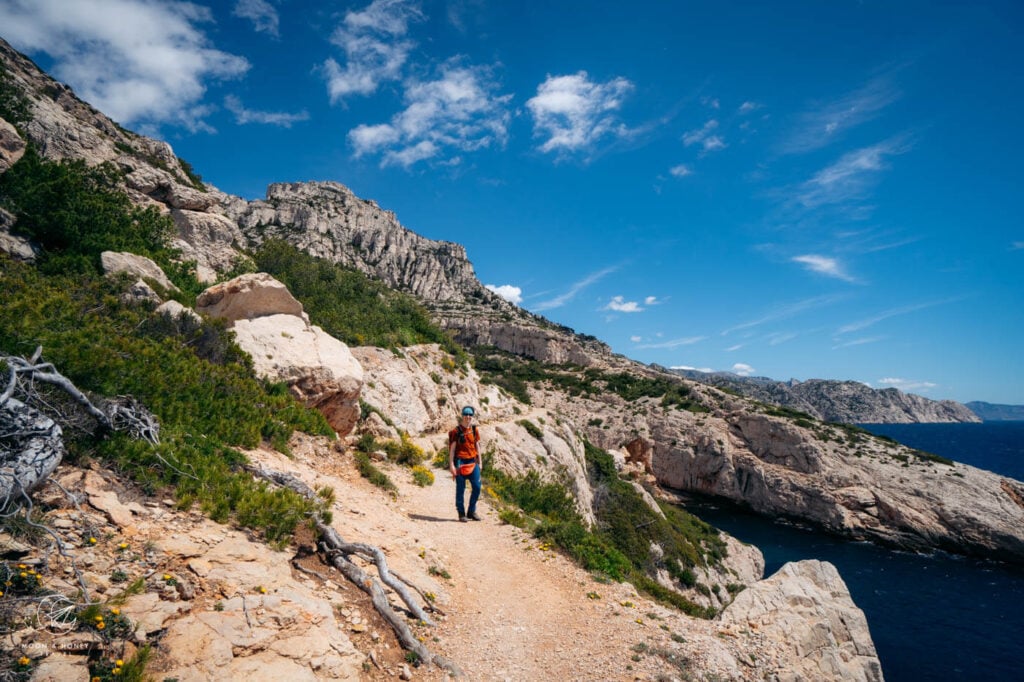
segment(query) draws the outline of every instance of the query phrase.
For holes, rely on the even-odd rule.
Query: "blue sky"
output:
[[[427,237],[464,243],[479,279],[528,309],[608,342],[614,351],[644,362],[789,379],[851,379],[940,399],[1024,404],[1024,130],[1024,6],[1016,2],[821,1],[761,2],[394,0],[343,2],[240,0],[188,3],[148,0],[0,0],[0,34],[88,101],[130,129],[166,139],[207,180],[226,192],[257,199],[275,181],[337,180],[396,214],[403,225]]]

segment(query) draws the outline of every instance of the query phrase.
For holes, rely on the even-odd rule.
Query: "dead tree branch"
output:
[[[400,596],[414,616],[425,624],[434,624],[401,583],[389,570],[382,549],[361,543],[348,543],[319,517],[315,519],[316,527],[321,536],[320,546],[332,566],[339,570],[347,579],[369,595],[375,608],[393,629],[402,647],[414,653],[419,660],[449,670],[454,676],[462,677],[462,672],[456,665],[444,657],[430,652],[415,636],[408,625],[392,608],[387,595],[380,583],[347,557],[356,554],[373,562],[383,582]],[[315,498],[316,494],[310,487],[292,475],[257,467],[249,466],[247,470],[260,477],[292,490],[309,499]]]

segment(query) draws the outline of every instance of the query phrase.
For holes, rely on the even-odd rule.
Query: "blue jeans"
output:
[[[456,473],[456,506],[459,516],[466,516],[466,511],[464,501],[465,485],[468,480],[471,485],[472,490],[470,496],[468,513],[471,514],[475,513],[477,502],[479,498],[481,490],[481,468],[478,462],[471,474],[464,476],[460,474]]]

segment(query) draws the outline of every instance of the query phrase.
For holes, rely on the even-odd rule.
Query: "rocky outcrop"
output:
[[[292,393],[305,404],[321,411],[338,434],[343,436],[351,432],[360,415],[359,396],[363,381],[362,368],[345,345],[316,326],[310,325],[299,302],[292,297],[285,286],[265,273],[241,276],[208,289],[197,298],[197,310],[201,313],[228,320],[240,347],[250,354],[257,375],[275,382],[286,382]]]
[[[849,424],[896,423],[976,422],[981,420],[966,406],[951,400],[934,401],[917,395],[905,393],[894,388],[874,389],[860,382],[813,379],[801,382],[794,380],[783,382],[761,377],[743,377],[729,373],[708,373],[691,370],[671,370],[676,374],[700,382],[732,390],[758,401],[802,412],[824,421]]]
[[[853,602],[847,587],[832,564],[813,560],[786,564],[774,575],[747,588],[721,613],[720,622],[731,629],[757,635],[775,644],[772,654],[779,662],[784,661],[785,675],[778,678],[793,681],[843,680],[866,682],[880,682],[883,678],[881,667],[864,614]]]
[[[178,288],[169,280],[161,268],[149,258],[125,252],[116,252],[106,251],[101,254],[101,265],[105,274],[125,273],[144,280],[150,280],[154,282],[167,292],[178,292]]]
[[[0,117],[0,173],[4,172],[8,169],[22,157],[27,145],[13,125]]]
[[[753,408],[747,401],[698,385],[693,392],[708,413],[661,407],[651,398],[631,404],[612,394],[566,400],[561,393],[550,390],[531,390],[534,402],[575,425],[592,442],[606,449],[624,448],[655,482],[667,488],[726,498],[766,515],[798,518],[840,535],[915,549],[943,548],[955,552],[998,557],[1024,563],[1024,511],[1003,488],[1004,478],[963,464],[947,462],[859,430],[797,417],[779,417]]]

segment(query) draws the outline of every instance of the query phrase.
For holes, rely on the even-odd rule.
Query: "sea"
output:
[[[763,550],[768,576],[787,562],[808,559],[827,560],[837,567],[858,607],[864,610],[886,682],[1024,681],[1024,566],[940,553],[920,554],[896,551],[864,542],[850,542],[801,525],[757,516],[732,505],[704,500],[687,501],[686,508],[713,525]],[[976,424],[860,424],[875,434],[888,436],[911,447],[1024,481],[1024,422],[988,422]]]

